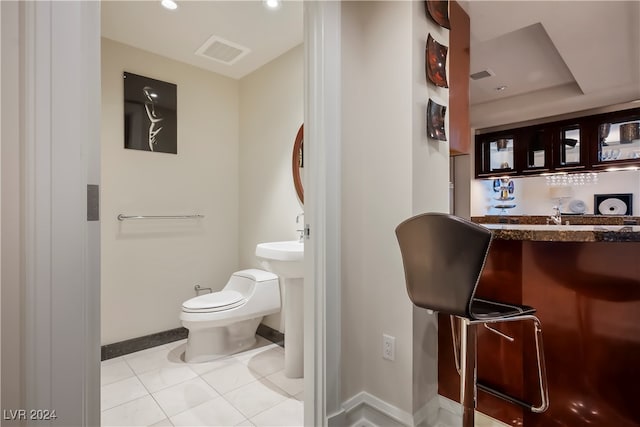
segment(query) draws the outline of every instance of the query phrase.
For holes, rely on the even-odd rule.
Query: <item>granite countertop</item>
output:
[[[640,225],[640,217],[634,216],[602,215],[579,215],[562,213],[562,225],[568,222],[572,225]],[[485,216],[478,216],[470,218],[474,222],[484,224],[548,224],[548,220],[549,216],[537,215],[487,215]]]
[[[602,225],[552,225],[530,224],[481,224],[493,231],[494,239],[511,240],[544,241],[567,242],[640,242],[640,226]]]

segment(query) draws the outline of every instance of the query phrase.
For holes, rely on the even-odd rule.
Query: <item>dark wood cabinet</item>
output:
[[[523,166],[521,170],[521,174],[530,174],[543,173],[549,171],[552,166],[552,143],[553,131],[551,128],[542,126],[535,126],[522,129],[520,133],[521,137],[520,143],[522,147],[522,155],[523,157],[521,161]]]
[[[450,20],[451,24],[449,53],[450,57],[450,62],[448,67],[450,75],[449,101],[450,121],[449,149],[452,156],[471,153],[471,140],[469,110],[469,85],[470,63],[470,18],[456,1],[450,1]]]
[[[477,290],[478,297],[535,307],[542,326],[549,392],[550,408],[539,415],[479,391],[477,410],[511,425],[529,427],[636,427],[640,425],[640,407],[637,403],[640,370],[637,362],[640,357],[640,267],[637,261],[640,242],[549,242],[494,239]],[[534,342],[530,324],[514,323],[500,326],[500,331],[516,339],[512,342],[482,328],[478,335],[477,377],[479,381],[528,401],[538,402],[538,389]],[[459,399],[459,376],[455,366],[449,317],[441,314],[439,318],[438,341],[438,393],[455,401]]]
[[[475,177],[480,178],[496,176],[527,176],[552,172],[595,171],[613,167],[640,166],[640,107],[627,110],[593,115],[570,119],[476,135],[475,144]],[[503,140],[509,140],[507,151],[497,149],[504,146]]]
[[[554,169],[560,171],[564,171],[584,169],[588,166],[587,157],[587,138],[580,122],[575,123],[571,122],[559,125],[556,129],[555,134],[552,139],[553,154],[552,155]]]
[[[607,115],[598,118],[590,123],[590,132],[594,138],[591,148],[592,167],[595,169],[614,167],[622,167],[640,164],[640,109],[635,109]]]
[[[479,175],[484,176],[494,176],[498,175],[503,176],[517,173],[516,164],[516,154],[515,147],[516,135],[512,132],[502,132],[488,135],[478,141],[476,152],[476,167]]]

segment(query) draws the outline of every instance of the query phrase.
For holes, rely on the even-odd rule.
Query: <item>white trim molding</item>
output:
[[[439,407],[438,424],[444,426],[456,426],[462,424],[462,405],[459,403],[441,395],[438,395],[438,403]],[[476,410],[475,413],[475,424],[479,427],[509,427],[509,425],[492,418],[487,415]]]
[[[411,414],[384,401],[373,395],[363,391],[344,402],[343,406],[349,425],[361,425],[362,420],[375,425],[396,426],[409,426],[413,425],[413,418]]]
[[[439,418],[439,413],[440,409],[438,396],[433,398],[413,414],[413,426],[436,426]]]
[[[99,4],[95,2],[21,2],[24,19],[23,38],[24,59],[21,132],[24,149],[24,285],[24,408],[55,410],[57,419],[47,420],[49,425],[100,425],[99,296],[99,229],[95,223],[87,223],[87,185],[99,166],[100,116],[100,23]]]
[[[382,400],[375,396],[363,391],[349,399],[342,404],[343,411],[334,415],[328,420],[330,426],[371,427],[412,427],[416,426],[451,427],[459,426],[462,422],[461,417],[462,412],[460,404],[438,394],[417,411],[413,415]],[[476,411],[476,426],[481,427],[507,427],[509,426],[484,414]]]
[[[305,160],[308,167],[304,167],[305,193],[305,225],[309,231],[305,243],[305,346],[305,425],[323,426],[327,424],[327,415],[340,410],[341,319],[340,222],[341,215],[340,118],[340,2],[309,1],[304,3],[304,23],[305,101],[304,122]]]
[[[2,91],[0,120],[2,125],[0,136],[1,186],[1,218],[0,223],[1,251],[0,287],[2,296],[1,321],[1,373],[2,377],[0,393],[2,408],[24,408],[22,397],[23,387],[22,371],[23,367],[21,342],[24,331],[21,312],[23,284],[22,253],[23,251],[21,231],[22,227],[21,184],[21,129],[15,124],[20,123],[20,109],[15,107],[20,105],[20,82],[21,78],[20,57],[20,13],[19,2],[0,2],[1,20],[0,28],[1,40],[1,78],[0,91]]]
[[[439,409],[439,400],[435,398],[428,402],[413,415],[384,401],[373,395],[363,391],[354,396],[343,403],[343,413],[339,415],[339,421],[332,418],[329,425],[346,425],[354,427],[376,426],[395,427],[417,426],[422,425],[430,426],[435,424],[437,420]]]

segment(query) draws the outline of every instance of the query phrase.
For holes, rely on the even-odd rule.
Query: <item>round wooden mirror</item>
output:
[[[303,125],[301,125],[296,136],[292,154],[292,170],[294,185],[299,199],[302,204],[304,204],[304,191],[302,179],[302,169],[304,166],[303,133]]]

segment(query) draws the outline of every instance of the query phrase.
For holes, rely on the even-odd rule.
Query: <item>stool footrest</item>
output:
[[[472,320],[461,318],[461,323],[460,327],[461,335],[458,339],[455,329],[455,316],[450,316],[455,362],[456,368],[464,383],[467,373],[461,367],[460,359],[462,355],[469,351],[473,352],[475,362],[475,354],[476,348],[474,343],[470,350],[462,346],[463,334],[467,335],[467,328],[480,324],[494,323],[509,322],[528,320],[533,322],[536,351],[538,374],[538,383],[541,402],[539,406],[525,402],[518,398],[508,395],[485,384],[477,383],[476,370],[476,365],[472,362],[470,374],[476,383],[476,388],[491,394],[496,397],[500,398],[523,407],[535,413],[539,413],[543,412],[547,409],[549,404],[547,380],[542,339],[542,328],[539,319],[535,316],[528,314],[519,316],[515,316],[502,319],[495,318],[490,320]],[[502,335],[502,333],[496,330],[493,331]],[[475,399],[473,406],[475,408]]]
[[[532,404],[524,401],[518,398],[504,393],[491,387],[481,383],[477,381],[477,389],[481,390],[494,396],[507,401],[511,403],[516,404],[525,408],[531,411],[536,407]]]

